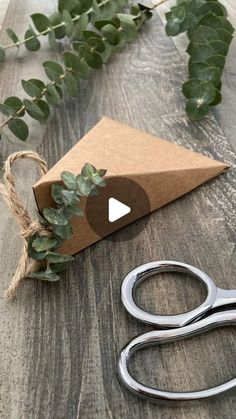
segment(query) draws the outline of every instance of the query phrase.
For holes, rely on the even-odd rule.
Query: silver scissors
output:
[[[152,401],[174,404],[178,402],[187,401],[193,401],[210,398],[221,394],[235,387],[236,387],[236,378],[214,387],[203,390],[187,392],[178,392],[161,390],[157,388],[149,387],[137,381],[131,374],[128,367],[129,361],[132,355],[139,350],[152,345],[156,345],[165,343],[188,337],[205,332],[205,331],[219,326],[236,324],[236,290],[225,290],[217,287],[211,278],[205,273],[199,269],[190,265],[181,262],[173,261],[154,261],[138,267],[132,271],[124,278],[121,289],[121,297],[123,305],[132,316],[139,321],[153,325],[160,329],[148,332],[136,337],[121,351],[118,362],[118,371],[120,379],[126,387],[136,395]],[[147,312],[137,305],[135,301],[135,290],[139,283],[150,276],[162,272],[179,272],[188,274],[203,282],[207,289],[207,296],[204,302],[198,307],[186,313],[175,315],[158,315]]]

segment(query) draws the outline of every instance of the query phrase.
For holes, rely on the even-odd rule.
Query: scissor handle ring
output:
[[[210,309],[213,305],[216,299],[217,288],[213,281],[206,273],[195,267],[182,262],[165,260],[163,261],[156,261],[144,264],[134,269],[124,278],[121,289],[121,297],[123,305],[130,314],[139,321],[154,325],[161,328],[170,328],[181,327],[192,322]],[[196,308],[185,313],[174,315],[159,315],[150,313],[144,310],[135,303],[135,289],[141,281],[155,274],[161,273],[162,272],[179,272],[191,275],[204,283],[207,289],[207,296],[204,302]]]
[[[161,330],[156,330],[142,334],[133,339],[121,352],[118,361],[118,372],[120,379],[127,388],[135,394],[150,401],[175,404],[179,402],[195,401],[214,397],[224,393],[227,391],[236,387],[236,377],[230,380],[217,386],[203,390],[191,391],[184,392],[163,390],[156,388],[150,387],[136,380],[131,374],[128,367],[131,357],[138,351],[146,347],[171,342],[201,333],[216,327],[236,324],[236,310],[230,310],[212,314],[196,322],[180,328]]]

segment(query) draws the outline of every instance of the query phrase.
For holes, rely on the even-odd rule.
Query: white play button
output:
[[[114,198],[109,198],[108,215],[109,222],[114,222],[119,219],[131,212],[131,208],[120,201]]]

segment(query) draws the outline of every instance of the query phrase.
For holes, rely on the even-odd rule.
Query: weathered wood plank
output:
[[[104,240],[77,255],[74,264],[60,283],[53,285],[27,281],[22,286],[14,304],[0,299],[1,329],[0,364],[1,372],[0,417],[13,419],[138,418],[193,419],[234,418],[236,396],[235,391],[213,403],[205,403],[196,407],[167,408],[138,400],[119,384],[116,372],[116,359],[119,351],[127,341],[150,327],[139,324],[126,314],[121,304],[119,290],[124,275],[136,266],[150,260],[166,258],[185,261],[201,268],[214,278],[220,287],[235,288],[236,263],[235,258],[235,155],[213,115],[209,115],[203,122],[192,124],[187,120],[184,111],[184,100],[180,94],[180,86],[185,77],[186,67],[171,39],[165,36],[163,24],[156,14],[135,43],[113,58],[106,68],[93,74],[90,80],[82,86],[80,99],[68,101],[56,110],[53,118],[44,130],[32,125],[32,137],[27,147],[37,149],[53,164],[87,131],[105,114],[132,125],[232,164],[230,171],[175,202],[152,214],[147,227],[134,239],[129,241],[129,233],[140,226],[142,220],[113,235],[112,240]],[[147,382],[172,389],[194,389],[216,384],[235,376],[235,331],[231,328],[222,328],[186,341],[151,349],[136,357],[132,368]],[[197,305],[204,296],[204,291],[192,278],[185,282],[180,276],[170,282],[167,276],[161,276],[144,284],[138,298],[144,306],[158,312],[179,312]],[[45,46],[37,56],[22,52],[17,62],[10,58],[11,66],[1,68],[1,96],[19,92],[20,78],[42,75],[39,65],[50,53]],[[5,289],[15,268],[20,252],[20,239],[15,237],[17,229],[0,200],[1,220],[0,232],[1,266],[1,290]],[[48,12],[52,5],[38,5],[36,1],[29,1],[19,4],[16,0],[11,2],[3,27],[13,26],[22,34],[28,22],[28,15],[34,11]],[[16,168],[19,190],[24,191],[27,204],[32,207],[29,188],[36,175],[30,164]],[[11,145],[3,144],[1,150],[4,155],[17,148],[23,149],[25,144]]]

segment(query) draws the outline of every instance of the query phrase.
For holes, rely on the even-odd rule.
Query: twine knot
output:
[[[6,298],[13,299],[20,282],[32,272],[37,270],[40,266],[39,262],[29,259],[28,252],[28,238],[35,234],[39,234],[47,236],[51,233],[37,220],[33,220],[16,192],[15,181],[11,166],[19,159],[30,159],[38,163],[41,176],[43,176],[47,171],[47,164],[45,160],[35,152],[31,151],[24,151],[22,152],[16,152],[9,156],[5,163],[4,172],[4,183],[0,185],[0,192],[3,196],[10,211],[20,227],[20,235],[24,240],[22,253],[14,275],[8,288],[5,294]]]

